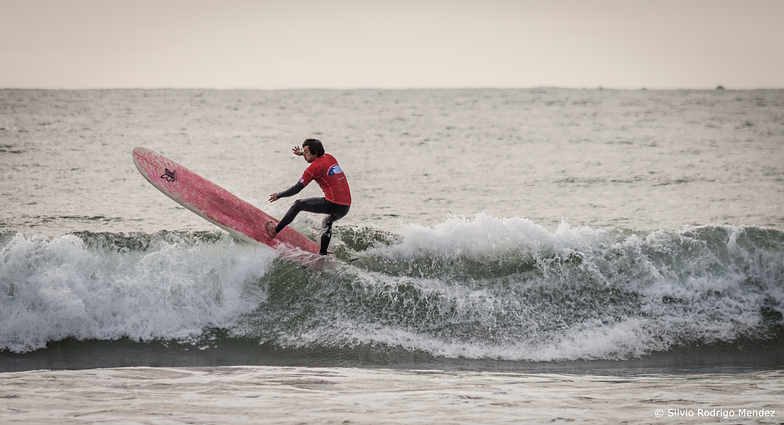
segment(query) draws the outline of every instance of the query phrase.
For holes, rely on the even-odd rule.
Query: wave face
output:
[[[153,234],[74,233],[53,238],[33,237],[11,232],[0,235],[0,350],[16,353],[31,352],[63,339],[94,340],[173,341],[206,349],[238,339],[281,349],[301,349],[341,356],[363,349],[400,358],[420,353],[435,357],[532,362],[638,358],[645,355],[702,346],[784,346],[784,232],[764,228],[723,226],[685,227],[676,231],[638,232],[561,226],[553,233],[524,218],[500,219],[481,214],[473,218],[454,217],[434,227],[406,226],[396,234],[368,227],[338,227],[333,240],[337,257],[348,261],[330,273],[304,269],[277,257],[274,251],[237,242],[223,232],[161,232]]]

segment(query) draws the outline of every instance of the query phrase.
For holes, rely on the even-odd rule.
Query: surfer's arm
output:
[[[280,198],[289,197],[298,194],[305,186],[301,182],[297,182],[294,186],[281,192],[276,193],[271,195],[269,201],[272,202]]]

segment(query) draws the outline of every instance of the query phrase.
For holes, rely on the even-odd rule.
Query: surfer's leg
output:
[[[291,223],[298,214],[302,209],[302,200],[296,200],[292,205],[283,218],[274,229],[276,234],[280,232],[284,228]]]
[[[338,219],[334,214],[330,214],[323,220],[322,225],[321,236],[320,240],[321,244],[320,254],[323,255],[329,254],[327,250],[331,240],[332,232],[332,223]]]
[[[329,206],[331,203],[322,198],[309,198],[305,199],[296,200],[283,218],[275,228],[275,232],[279,232],[293,221],[296,216],[302,211],[325,214],[330,213]]]
[[[309,198],[295,201],[292,206],[277,226],[274,227],[275,234],[279,233],[284,228],[291,223],[298,214],[302,211],[323,214],[328,214],[322,223],[321,244],[321,254],[326,254],[332,235],[332,223],[343,217],[348,213],[350,206],[335,204],[326,200],[325,198]]]
[[[343,217],[348,213],[350,206],[330,203],[330,212],[325,218],[322,223],[321,240],[321,244],[320,255],[327,255],[327,250],[331,240],[332,232],[332,224],[336,221]]]

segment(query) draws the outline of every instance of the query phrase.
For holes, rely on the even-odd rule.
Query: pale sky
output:
[[[711,89],[720,84],[729,89],[784,88],[784,0],[560,0],[524,1],[502,0],[268,0],[251,1],[229,0],[0,0],[0,88],[214,88],[218,89],[357,88],[439,88],[488,87],[511,88],[545,87],[650,89],[687,88]]]

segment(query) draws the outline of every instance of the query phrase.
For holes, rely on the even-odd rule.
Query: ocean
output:
[[[229,91],[221,90],[0,90],[0,418],[6,423],[47,423],[68,417],[72,422],[183,423],[299,423],[504,423],[564,421],[649,423],[654,421],[783,423],[784,401],[784,90],[589,90],[542,88],[538,89]],[[307,138],[319,138],[347,175],[354,199],[350,214],[335,224],[331,249],[341,265],[330,271],[306,270],[280,257],[274,250],[241,242],[157,192],[135,169],[130,152],[138,145],[158,151],[280,219],[294,199],[267,203],[269,195],[294,185],[307,164],[290,150]],[[320,217],[302,212],[291,227],[316,240]],[[297,197],[322,196],[313,183]]]

